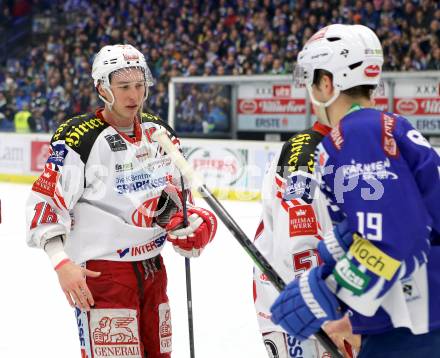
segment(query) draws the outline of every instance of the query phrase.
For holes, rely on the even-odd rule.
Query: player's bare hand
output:
[[[353,356],[349,345],[355,352],[359,352],[360,349],[361,339],[360,335],[354,335],[352,332],[352,328],[348,316],[344,316],[342,319],[335,321],[331,321],[326,324],[323,328],[333,341],[341,352],[343,352],[345,358],[350,358]],[[349,346],[345,343],[348,342]]]
[[[97,277],[102,273],[89,270],[81,267],[73,262],[69,261],[56,270],[61,287],[71,307],[76,306],[81,309],[89,311],[91,306],[94,306],[94,302],[93,297],[86,283],[86,277]]]

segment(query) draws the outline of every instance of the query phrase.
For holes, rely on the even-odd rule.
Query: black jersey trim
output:
[[[285,142],[281,151],[281,154],[277,166],[277,173],[286,179],[290,174],[299,170],[310,173],[313,173],[315,160],[315,150],[317,146],[322,140],[324,136],[320,133],[311,129],[307,129],[295,135]]]
[[[59,140],[64,140],[65,144],[80,155],[82,162],[86,164],[92,148],[100,133],[109,126],[106,122],[97,117],[95,113],[89,113],[82,115],[73,117],[61,124],[55,132],[51,140],[51,144]]]

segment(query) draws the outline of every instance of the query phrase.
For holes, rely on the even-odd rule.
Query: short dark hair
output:
[[[363,97],[369,99],[371,99],[373,91],[375,90],[376,86],[372,85],[360,85],[345,90],[340,92],[348,96],[356,98]],[[328,71],[322,69],[318,69],[314,71],[313,81],[313,85],[318,85],[321,81],[324,76],[328,76],[333,81],[333,74]]]

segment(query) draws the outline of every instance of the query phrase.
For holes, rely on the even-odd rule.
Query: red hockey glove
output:
[[[188,226],[183,228],[183,211],[179,211],[171,218],[169,223],[166,227],[168,234],[168,240],[172,243],[175,250],[182,255],[189,258],[194,257],[198,257],[205,246],[214,238],[217,228],[217,220],[213,213],[205,209],[196,207],[188,207]]]

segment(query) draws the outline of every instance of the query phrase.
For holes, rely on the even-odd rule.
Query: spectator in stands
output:
[[[216,132],[226,132],[228,129],[228,117],[223,107],[223,102],[220,96],[219,98],[213,99],[209,102],[209,111],[207,119],[203,123],[203,133]]]
[[[14,116],[14,120],[15,130],[18,133],[30,133],[31,131],[35,131],[35,123],[32,119],[32,115],[28,107],[29,107],[27,103],[23,103],[22,106],[21,110],[17,112]]]
[[[14,114],[19,111],[22,102],[30,103],[32,112],[39,111],[38,117],[45,122],[35,130],[50,131],[56,126],[56,110],[65,111],[67,115],[82,113],[97,103],[97,95],[92,91],[85,91],[90,85],[88,77],[92,55],[100,47],[109,43],[131,43],[141,48],[151,64],[153,75],[166,91],[169,78],[176,76],[190,76],[239,75],[291,73],[298,51],[315,31],[331,23],[359,23],[371,27],[378,33],[383,44],[385,59],[384,70],[421,70],[438,68],[438,51],[440,40],[440,2],[431,0],[417,1],[404,0],[400,2],[385,0],[366,2],[359,0],[340,0],[324,1],[286,0],[246,1],[242,0],[157,2],[152,0],[140,1],[122,0],[118,1],[90,0],[72,1],[54,0],[41,2],[24,1],[26,9],[31,2],[34,12],[44,11],[51,26],[46,39],[36,35],[32,48],[21,51],[26,55],[19,59],[9,58],[6,63],[0,63],[0,87],[9,101]],[[0,30],[12,23],[14,11],[10,1],[0,4]],[[152,96],[148,105],[158,111],[161,117],[167,118],[164,92],[160,89],[160,95]],[[40,101],[43,108],[39,109],[31,103],[42,96],[47,102]]]
[[[440,70],[440,47],[438,47],[433,51],[432,56],[428,63],[427,68],[429,70]]]

